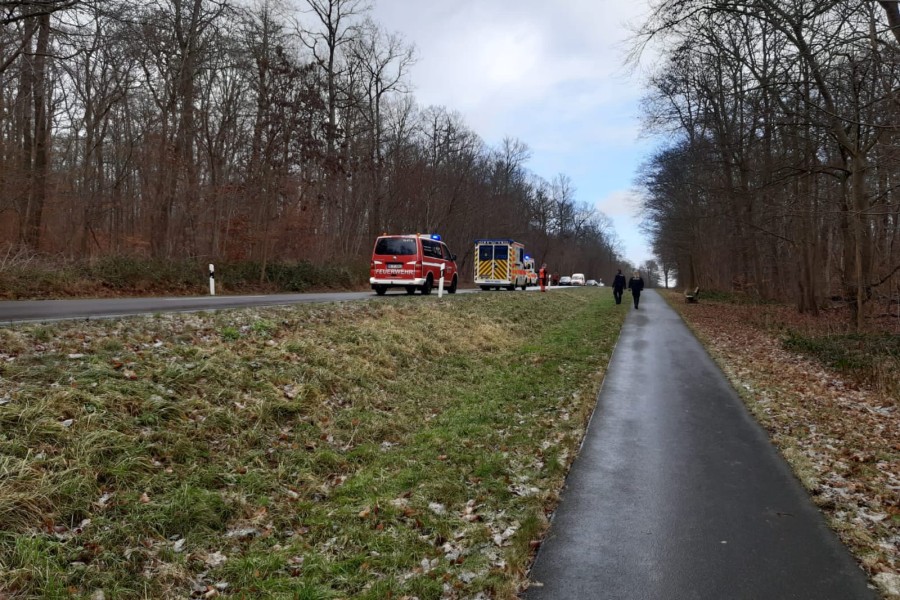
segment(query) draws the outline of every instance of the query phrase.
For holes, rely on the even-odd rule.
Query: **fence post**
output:
[[[214,270],[214,266],[211,262],[209,265],[209,283],[210,295],[213,296],[215,295],[215,287]]]
[[[441,266],[441,276],[439,282],[438,299],[442,298],[444,287],[444,282],[445,278],[444,276],[445,266],[443,263]]]

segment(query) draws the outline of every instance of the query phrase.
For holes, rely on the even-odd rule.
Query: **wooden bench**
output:
[[[694,303],[698,302],[700,289],[698,285],[693,291],[685,291],[684,294],[686,302],[690,303]]]

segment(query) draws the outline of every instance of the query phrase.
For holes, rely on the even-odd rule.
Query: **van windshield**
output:
[[[415,239],[411,238],[378,238],[374,252],[376,255],[417,255],[416,243]]]

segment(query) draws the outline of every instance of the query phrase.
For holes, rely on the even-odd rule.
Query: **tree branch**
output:
[[[82,0],[0,0],[0,21],[0,25],[8,25],[28,18],[47,15],[76,6]],[[21,11],[17,15],[17,10]]]

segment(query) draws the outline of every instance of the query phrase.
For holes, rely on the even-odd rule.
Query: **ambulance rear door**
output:
[[[477,254],[476,284],[485,285],[508,285],[511,276],[510,253],[510,247],[508,243],[499,241],[479,241],[478,245]]]

